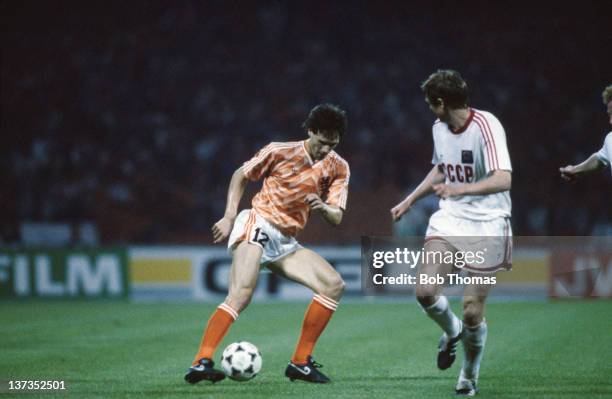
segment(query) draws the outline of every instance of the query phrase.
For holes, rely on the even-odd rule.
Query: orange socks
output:
[[[305,314],[300,337],[294,354],[291,361],[296,364],[305,364],[308,358],[312,353],[315,345],[319,337],[331,318],[339,303],[332,299],[322,295],[317,294],[313,298]]]
[[[228,305],[222,302],[218,307],[209,320],[202,338],[199,350],[194,360],[193,365],[196,365],[201,358],[205,358],[212,359],[215,351],[218,346],[223,339],[232,323],[238,318],[238,313]]]
[[[339,303],[329,298],[319,294],[315,295],[306,312],[303,323],[300,337],[294,354],[292,358],[292,362],[298,364],[306,364],[308,356],[312,354],[315,344],[331,318]],[[202,338],[199,350],[192,365],[196,365],[201,358],[205,358],[212,359],[216,349],[223,339],[232,324],[238,317],[238,312],[225,303],[221,303],[211,317],[208,322]]]

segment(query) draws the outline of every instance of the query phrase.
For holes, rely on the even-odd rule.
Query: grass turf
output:
[[[183,375],[197,348],[203,328],[214,306],[209,304],[135,304],[93,301],[89,302],[0,303],[0,396],[30,397],[173,398],[321,397],[344,398],[431,398],[452,397],[462,353],[451,369],[441,372],[434,365],[439,330],[419,309],[415,303],[357,302],[342,304],[316,348],[315,359],[325,365],[324,371],[334,380],[330,385],[313,385],[300,382],[291,383],[282,375],[296,341],[306,304],[292,303],[253,304],[230,330],[217,355],[225,345],[238,340],[248,340],[259,347],[264,359],[262,372],[252,382],[240,383],[229,380],[213,385],[205,382],[192,386],[183,381]],[[493,303],[488,305],[489,338],[480,378],[481,398],[590,398],[612,397],[612,301],[562,301],[549,303]],[[11,396],[6,390],[9,379],[66,380],[67,391],[18,393]],[[458,310],[459,304],[453,302],[453,309]]]

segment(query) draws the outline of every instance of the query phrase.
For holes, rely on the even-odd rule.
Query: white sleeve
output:
[[[597,154],[598,159],[607,165],[610,165],[612,156],[612,132],[610,132],[606,137],[604,141],[604,145],[603,146]]]
[[[437,155],[436,146],[435,133],[432,127],[433,150],[432,161],[433,166],[434,165],[438,165],[440,163]]]
[[[432,157],[432,161],[431,161],[433,165],[438,165],[439,163],[439,162],[435,148],[435,145],[434,148]]]
[[[490,113],[484,117],[478,119],[484,134],[482,135],[483,143],[482,150],[486,173],[496,170],[503,170],[512,171],[512,168],[506,138],[505,130],[497,118]]]

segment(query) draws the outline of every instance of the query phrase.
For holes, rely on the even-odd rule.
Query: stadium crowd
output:
[[[569,235],[612,234],[611,181],[609,170],[573,185],[560,181],[557,167],[583,159],[600,148],[609,129],[599,94],[609,80],[610,51],[600,48],[607,24],[594,5],[573,15],[560,11],[539,19],[540,10],[513,26],[518,11],[508,10],[495,18],[485,14],[395,3],[365,2],[353,7],[341,2],[297,2],[233,5],[215,1],[135,4],[114,2],[96,9],[75,3],[70,12],[54,3],[38,6],[35,18],[27,5],[12,8],[2,46],[1,126],[2,130],[0,204],[2,208],[1,238],[5,242],[17,241],[21,221],[95,222],[105,243],[203,242],[209,235],[210,226],[223,214],[227,187],[232,171],[269,141],[300,140],[305,137],[299,126],[312,106],[322,101],[338,103],[349,112],[349,132],[337,150],[352,166],[348,218],[360,218],[349,210],[363,195],[381,193],[380,206],[386,210],[426,174],[431,158],[431,117],[418,84],[439,66],[459,69],[470,85],[472,106],[495,113],[505,126],[513,165],[513,227],[516,235]]]

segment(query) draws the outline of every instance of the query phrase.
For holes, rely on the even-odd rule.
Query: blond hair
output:
[[[603,101],[606,106],[612,99],[612,85],[608,85],[604,90],[602,93]]]

